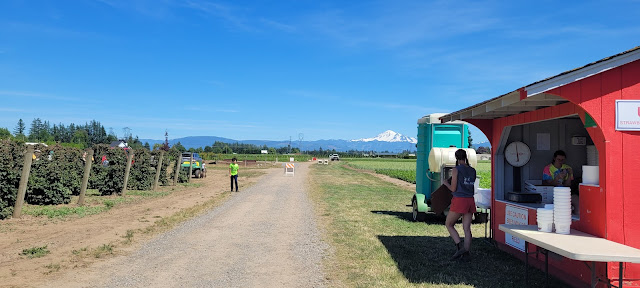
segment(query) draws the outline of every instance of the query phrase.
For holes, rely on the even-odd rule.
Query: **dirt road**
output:
[[[311,204],[306,192],[306,178],[309,164],[303,163],[297,166],[294,177],[284,176],[282,169],[272,169],[254,185],[233,195],[227,202],[207,213],[184,223],[175,229],[156,237],[129,255],[116,257],[93,265],[85,269],[71,271],[48,283],[43,287],[322,287],[325,283],[321,264],[326,248],[316,227]]]

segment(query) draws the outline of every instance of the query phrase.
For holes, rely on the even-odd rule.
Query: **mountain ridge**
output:
[[[405,151],[417,151],[416,147],[417,139],[400,134],[391,130],[387,130],[379,134],[375,137],[350,140],[334,139],[309,141],[267,140],[236,140],[228,138],[213,136],[190,136],[168,140],[171,146],[179,142],[183,146],[188,149],[208,146],[212,146],[214,142],[251,144],[259,146],[276,147],[274,148],[286,147],[290,142],[292,147],[297,147],[303,150],[317,150],[321,148],[324,150],[335,150],[341,152],[352,150],[381,152],[386,151],[397,153]],[[152,145],[160,143],[164,143],[164,140],[146,139],[138,139],[143,143],[147,142]],[[474,144],[474,148],[481,147]]]

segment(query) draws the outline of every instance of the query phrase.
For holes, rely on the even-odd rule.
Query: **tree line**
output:
[[[73,123],[66,125],[62,123],[52,125],[49,121],[38,118],[34,118],[27,130],[27,124],[21,119],[19,119],[12,133],[6,128],[0,128],[0,139],[10,139],[27,142],[34,142],[50,144],[58,143],[64,146],[83,149],[98,144],[107,144],[119,140],[116,134],[111,130],[108,134],[104,127],[99,121],[93,120],[83,125]],[[148,143],[144,146],[137,137],[130,135],[125,135],[124,139],[132,148],[150,148]]]
[[[83,125],[79,125],[72,123],[68,125],[61,123],[53,125],[48,121],[36,117],[29,126],[29,130],[23,120],[19,119],[12,133],[6,128],[0,128],[0,139],[11,139],[28,142],[36,142],[50,144],[58,143],[64,146],[83,149],[98,144],[108,144],[119,139],[111,128],[108,134],[104,127],[99,121],[93,120]],[[293,147],[289,145],[277,148],[264,145],[247,144],[238,142],[230,143],[215,141],[211,146],[186,149],[180,142],[173,145],[179,152],[195,152],[200,153],[205,152],[219,154],[261,154],[261,150],[267,150],[269,154],[295,154],[302,153],[311,155],[322,156],[338,153],[346,156],[361,157],[365,155],[376,155],[376,152],[354,150],[339,152],[334,149],[318,149],[301,151],[298,147]],[[138,149],[145,148],[149,150],[154,150],[159,148],[167,150],[164,144],[155,144],[152,148],[148,142],[143,144],[137,136],[133,137],[130,133],[125,133],[124,137],[120,138],[126,142],[131,148]],[[489,147],[477,147],[477,153],[491,153]],[[397,155],[403,158],[409,157],[410,151],[403,151]],[[470,134],[469,139],[470,144],[472,139]]]

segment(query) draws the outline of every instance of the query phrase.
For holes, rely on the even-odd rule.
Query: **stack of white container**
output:
[[[553,210],[554,222],[556,233],[561,234],[570,234],[571,218],[571,187],[554,187],[554,206]]]
[[[538,208],[537,211],[537,215],[538,231],[545,232],[553,232],[554,210],[551,208],[545,208],[548,204],[543,208]]]
[[[588,145],[586,146],[587,154],[587,165],[592,166],[598,166],[599,164],[599,155],[597,150],[595,146],[593,145]]]

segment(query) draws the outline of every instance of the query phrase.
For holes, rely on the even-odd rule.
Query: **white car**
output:
[[[329,156],[330,160],[333,161],[339,161],[340,159],[339,160],[339,155],[337,154],[332,154],[330,155]]]

